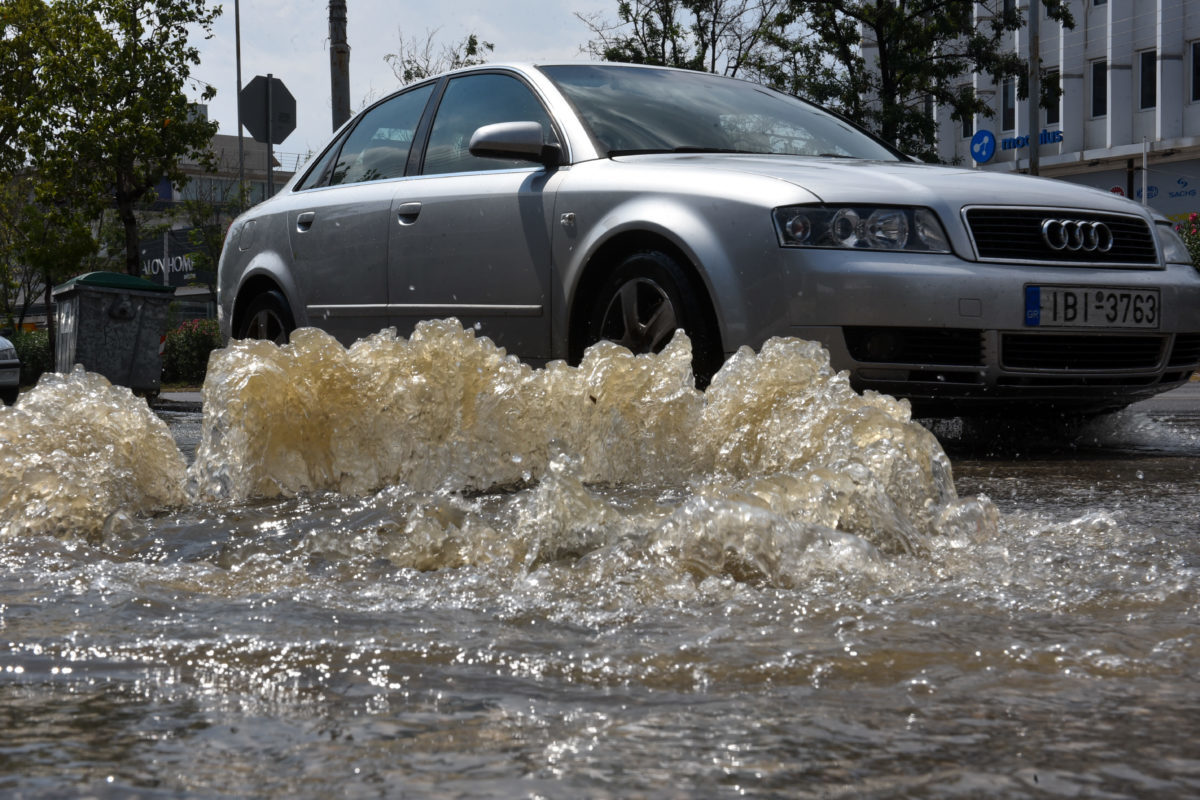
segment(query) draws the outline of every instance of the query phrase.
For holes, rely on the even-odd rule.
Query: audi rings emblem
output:
[[[1052,250],[1063,251],[1108,252],[1113,246],[1113,235],[1106,223],[1095,221],[1048,218],[1041,222],[1041,234],[1044,241]]]

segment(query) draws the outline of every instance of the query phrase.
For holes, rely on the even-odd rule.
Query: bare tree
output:
[[[393,72],[403,86],[449,70],[485,63],[488,55],[494,50],[494,44],[480,40],[475,33],[468,34],[462,41],[452,45],[437,42],[437,35],[440,29],[427,30],[424,40],[414,37],[406,39],[401,30],[399,46],[396,52],[384,56],[384,61],[389,64]]]

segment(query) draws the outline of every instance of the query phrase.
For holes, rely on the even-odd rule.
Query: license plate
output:
[[[1158,329],[1161,313],[1159,290],[1155,289],[1134,289],[1115,287],[1031,286],[1025,286],[1025,325],[1049,327],[1131,328]]]

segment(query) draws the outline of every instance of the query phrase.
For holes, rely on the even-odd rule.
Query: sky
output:
[[[425,0],[421,2],[386,0],[347,0],[347,37],[350,48],[351,110],[355,112],[400,86],[383,56],[396,52],[402,39],[423,41],[434,31],[436,45],[458,43],[471,33],[496,46],[488,61],[585,60],[581,47],[594,36],[575,13],[600,14],[604,20],[616,20],[617,0]],[[332,135],[328,38],[328,0],[240,0],[242,85],[257,75],[270,74],[281,80],[297,101],[297,128],[276,150],[285,169],[293,169],[296,157],[319,150]],[[237,135],[237,90],[235,0],[223,0],[224,13],[215,22],[210,40],[196,34],[191,42],[200,48],[201,64],[193,71],[193,79],[217,87],[217,96],[209,104],[209,118],[220,123],[219,133]]]

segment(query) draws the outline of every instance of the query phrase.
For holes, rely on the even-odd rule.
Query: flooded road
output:
[[[802,342],[741,354],[703,396],[688,389],[686,340],[651,359],[594,350],[579,369],[528,370],[452,326],[430,327],[411,342],[380,337],[348,352],[317,336],[283,350],[259,343],[226,352],[205,390],[205,414],[146,411],[143,403],[76,374],[0,417],[0,525],[0,794],[17,797],[303,796],[394,797],[1184,797],[1200,795],[1200,406],[1135,408],[1058,437],[915,424],[888,398],[854,396]]]

